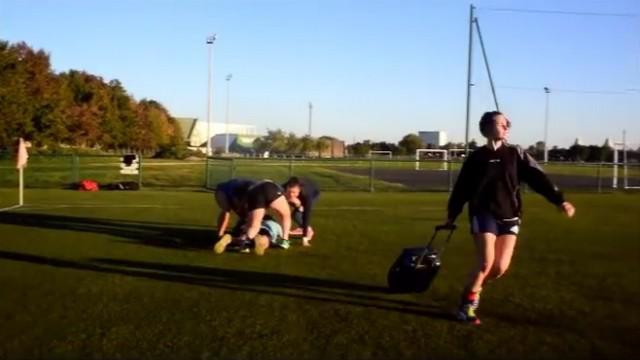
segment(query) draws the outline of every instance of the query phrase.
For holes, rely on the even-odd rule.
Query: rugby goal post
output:
[[[434,160],[434,162],[438,160],[442,160],[442,166],[439,170],[448,170],[448,150],[438,149],[416,149],[415,162],[415,170],[424,170],[420,168],[421,159],[422,161],[425,156],[429,159],[425,160]]]
[[[392,159],[393,155],[392,156],[392,151],[378,151],[373,150],[369,151],[368,157],[371,158],[375,156],[379,156],[384,157],[385,155],[390,159]]]
[[[622,165],[622,188],[626,190],[629,189],[640,189],[640,184],[630,184],[629,180],[629,176],[627,154],[627,149],[626,142],[627,141],[623,140],[623,142],[617,142],[613,143],[613,165],[612,188],[616,190],[619,186],[619,180],[620,176],[619,171],[619,165]],[[620,152],[622,152],[622,162],[620,162],[619,155]]]

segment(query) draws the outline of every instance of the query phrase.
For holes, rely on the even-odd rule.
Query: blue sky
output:
[[[325,0],[321,1],[263,0],[200,1],[138,0],[85,1],[67,0],[0,0],[0,38],[14,42],[21,41],[50,52],[54,70],[81,69],[109,79],[118,78],[136,99],[151,98],[162,102],[174,116],[194,116],[206,121],[207,67],[206,35],[215,31],[219,36],[214,46],[212,121],[225,121],[226,75],[231,73],[230,121],[257,125],[259,132],[279,128],[302,135],[307,131],[308,101],[314,102],[313,135],[332,135],[348,141],[369,139],[397,142],[404,134],[421,130],[446,130],[453,141],[464,140],[468,22],[469,1]],[[629,144],[640,145],[640,17],[555,15],[495,11],[490,8],[517,8],[606,13],[628,13],[640,15],[640,0],[495,1],[479,0],[475,2],[501,106],[514,123],[511,142],[528,145],[543,138],[545,96],[542,87],[551,87],[549,144],[569,146],[577,136],[587,143],[603,143],[605,136],[619,140],[625,127]],[[481,138],[475,126],[482,112],[493,108],[489,84],[476,40],[472,99],[471,138]],[[562,91],[567,90],[614,92],[610,94],[590,94]]]

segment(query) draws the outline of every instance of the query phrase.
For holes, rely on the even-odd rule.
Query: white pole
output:
[[[230,74],[226,77],[227,87],[227,94],[225,122],[226,122],[226,126],[225,133],[226,133],[225,140],[225,154],[228,154],[229,150],[229,114],[230,92],[230,81],[232,77],[232,74]]]
[[[21,167],[20,166],[19,173],[19,205],[22,206],[24,205],[24,169]]]
[[[473,34],[474,12],[475,8],[473,4],[470,4],[469,27],[468,37],[468,41],[467,84],[466,109],[465,134],[465,145],[466,155],[469,151],[469,132],[470,110],[471,89],[472,85],[471,81],[472,71],[473,40]]]
[[[612,187],[613,189],[617,189],[618,185],[618,151],[616,143],[614,141],[613,147],[614,151],[613,162],[614,162],[613,169],[613,180]]]
[[[448,150],[447,150],[443,153],[444,159],[444,169],[442,170],[448,170]]]

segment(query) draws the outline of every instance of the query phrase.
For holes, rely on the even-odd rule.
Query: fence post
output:
[[[597,171],[597,179],[598,193],[601,193],[602,191],[602,181],[601,172],[602,162],[598,162]]]
[[[448,192],[451,193],[452,191],[452,186],[453,176],[452,172],[453,164],[451,160],[447,160],[448,166]]]
[[[209,171],[209,158],[207,155],[205,158],[205,168],[204,181],[204,185],[205,189],[208,189],[210,184]]]
[[[71,160],[72,170],[72,183],[76,183],[79,182],[79,158],[77,154],[72,154]]]
[[[139,189],[142,189],[142,178],[143,168],[142,153],[139,153],[138,156],[138,167],[139,165],[138,172],[138,185]]]
[[[230,173],[230,179],[236,178],[235,177],[235,159],[232,158],[231,160]]]
[[[369,179],[370,181],[369,186],[369,190],[370,192],[374,192],[374,173],[375,175],[374,168],[374,159],[372,158],[370,158],[370,174]]]

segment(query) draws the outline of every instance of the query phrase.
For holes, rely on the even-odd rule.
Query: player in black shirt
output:
[[[253,240],[255,243],[255,253],[262,256],[269,245],[269,241],[266,236],[259,234],[263,218],[268,210],[273,210],[278,216],[278,221],[282,228],[282,239],[288,242],[291,225],[291,215],[290,208],[284,195],[284,189],[279,185],[269,180],[265,180],[255,184],[249,188],[246,194],[246,202],[248,214],[245,234],[248,240]]]
[[[231,213],[231,211],[235,212],[241,223],[247,216],[246,202],[245,198],[249,188],[255,184],[255,181],[247,179],[232,179],[221,183],[216,186],[215,197],[217,203],[221,211],[217,220],[218,238],[219,239],[225,234],[228,227]]]
[[[301,227],[303,246],[310,246],[310,242],[314,235],[314,231],[310,224],[313,207],[320,194],[318,187],[309,180],[301,180],[296,177],[291,177],[283,186],[287,200],[293,208],[292,219]]]
[[[485,113],[479,123],[481,134],[489,140],[486,145],[471,153],[463,165],[449,200],[447,222],[452,225],[467,202],[472,234],[475,241],[477,262],[472,271],[463,292],[457,316],[461,320],[476,324],[481,323],[475,313],[479,304],[480,293],[485,282],[502,276],[508,268],[512,257],[519,229],[522,207],[519,183],[524,182],[571,218],[576,211],[573,205],[565,200],[563,194],[553,184],[531,156],[518,147],[508,144],[506,140],[511,123],[502,113],[495,111]]]

